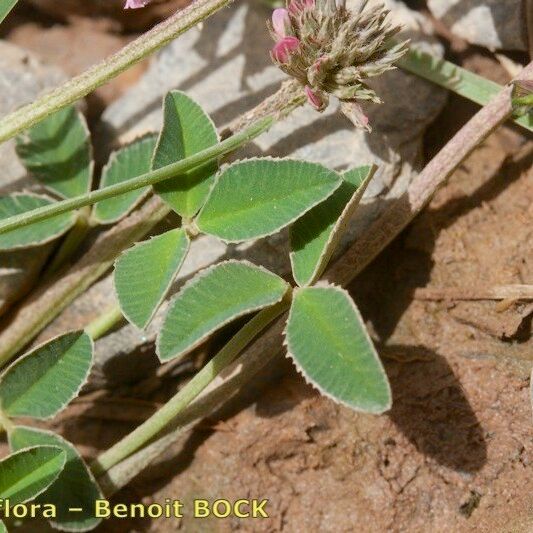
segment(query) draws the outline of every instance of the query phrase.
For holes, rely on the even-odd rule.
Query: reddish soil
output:
[[[114,521],[101,526],[100,531],[242,531],[489,532],[524,532],[533,530],[533,423],[528,389],[533,350],[531,335],[532,304],[509,301],[463,301],[456,292],[499,285],[533,282],[533,146],[514,128],[503,128],[489,138],[463,165],[422,214],[350,287],[377,342],[394,390],[394,407],[390,413],[379,417],[356,414],[321,397],[305,384],[287,361],[279,362],[269,376],[250,385],[242,397],[189,435],[188,439],[117,495],[116,501],[147,502],[180,497],[188,506],[193,498],[268,498],[269,519],[240,521],[234,519],[194,521],[189,516],[180,521]],[[95,455],[143,419],[180,383],[177,379],[152,377],[128,390],[102,391],[81,399],[50,426],[64,434],[89,455]],[[72,18],[68,25],[52,26],[34,21],[21,22],[9,32],[8,38],[60,62],[70,72],[76,72],[120,46],[129,37],[116,33],[113,23]],[[454,97],[427,135],[426,153],[430,157],[477,108]],[[507,76],[488,55],[462,51],[463,65],[504,82]],[[89,102],[97,116],[102,106],[122,92],[139,73],[134,72]],[[416,288],[455,289],[454,300],[428,301]],[[77,59],[61,50],[67,41],[84,52]],[[83,35],[91,37],[91,48],[84,44]]]

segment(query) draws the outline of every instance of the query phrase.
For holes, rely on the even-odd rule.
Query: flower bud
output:
[[[308,102],[315,110],[319,111],[323,111],[327,107],[328,103],[328,99],[326,94],[315,91],[308,86],[305,86],[304,89]]]
[[[283,8],[278,8],[273,11],[272,18],[272,27],[276,36],[281,39],[288,36],[292,33],[291,29],[292,29],[291,23],[288,11]]]
[[[124,9],[136,9],[146,7],[146,6],[150,0],[126,0],[125,4]]]
[[[296,17],[300,16],[306,9],[313,9],[315,6],[315,0],[289,0],[287,8],[290,14]]]
[[[296,37],[290,36],[286,36],[277,42],[271,51],[271,55],[273,59],[277,62],[281,64],[285,64],[289,62],[290,55],[298,49],[300,45],[300,41]]]
[[[341,106],[340,104],[341,111],[350,121],[357,128],[365,129],[367,131],[371,133],[372,129],[369,123],[369,118],[364,114],[363,110],[359,104],[356,101],[352,100],[350,101],[341,101]]]
[[[324,80],[328,74],[327,70],[330,62],[326,56],[321,56],[308,68],[307,75],[309,83],[314,86],[319,86]]]

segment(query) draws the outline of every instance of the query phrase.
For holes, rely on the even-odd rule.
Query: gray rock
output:
[[[0,115],[3,116],[17,108],[32,101],[45,89],[56,85],[65,79],[64,74],[56,68],[45,65],[28,52],[16,46],[0,41]],[[51,249],[50,245],[13,252],[0,253],[0,314],[4,312],[10,304],[23,294],[29,287],[33,279],[39,272]],[[33,187],[32,182],[27,176],[24,168],[20,163],[14,149],[14,141],[9,141],[0,145],[0,160],[2,164],[2,171],[0,175],[0,194],[3,195]]]
[[[238,4],[215,15],[200,28],[195,28],[172,43],[160,53],[140,82],[104,113],[98,141],[105,146],[114,141],[122,142],[148,130],[157,130],[161,124],[161,100],[168,90],[178,88],[185,91],[201,103],[212,116],[218,126],[222,127],[275,91],[284,75],[270,63],[268,51],[272,44],[264,24],[270,12],[258,2]],[[374,210],[365,208],[379,200],[401,195],[415,172],[420,168],[421,137],[426,127],[443,107],[446,96],[443,91],[413,76],[398,70],[388,73],[376,82],[375,86],[385,103],[367,108],[374,130],[372,134],[357,130],[338,113],[335,103],[322,115],[307,106],[299,109],[239,153],[239,157],[254,155],[293,156],[319,162],[338,169],[376,162],[380,168],[374,183],[365,198],[363,206],[354,220],[350,232],[352,239],[359,225],[358,217],[373,216]],[[136,379],[146,373],[146,354],[149,350],[166,309],[164,305],[146,332],[137,331],[133,326],[125,326],[96,343],[96,376],[92,385]],[[271,238],[228,248],[212,237],[201,237],[195,241],[174,290],[188,277],[198,270],[222,258],[245,257],[280,273],[289,271],[286,233]],[[404,23],[408,36],[436,54],[442,55],[440,45],[420,35],[427,26],[426,21],[400,4],[389,1],[395,8],[395,15]],[[93,289],[101,295],[93,300],[100,302],[102,297],[112,304],[113,298],[108,279]],[[76,309],[87,305],[90,294],[78,300],[60,321],[66,324]],[[116,364],[118,359],[125,361],[123,365]]]
[[[442,21],[453,33],[471,43],[483,46],[492,50],[502,49],[527,51],[526,3],[522,0],[428,0],[428,6],[434,16]]]

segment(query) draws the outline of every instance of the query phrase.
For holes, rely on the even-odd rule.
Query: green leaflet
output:
[[[247,262],[227,261],[202,271],[186,284],[172,301],[157,340],[157,351],[159,358],[163,361],[182,356],[198,346],[215,331],[236,318],[275,304],[281,300],[289,287],[283,279],[264,269]]]
[[[2,4],[0,6],[0,23],[3,22],[3,21],[15,6],[17,4],[18,0],[2,0]]]
[[[228,166],[219,173],[208,198],[197,219],[197,225],[201,231],[214,235],[227,242],[236,242],[263,237],[274,233],[291,223],[329,196],[341,185],[342,181],[336,173],[318,164],[287,159],[274,159],[267,158],[242,161]]]
[[[164,118],[163,127],[158,139],[151,168],[155,170],[195,154],[218,143],[219,139],[215,126],[209,117],[198,104],[184,93],[179,91],[171,91],[166,95],[163,106]],[[194,216],[203,204],[209,192],[217,167],[217,162],[210,162],[183,175],[155,184],[154,189],[168,205],[183,217],[190,218]]]
[[[356,410],[373,413],[382,413],[391,407],[391,396],[390,387],[385,372],[369,336],[359,312],[347,292],[340,288],[331,286],[302,288],[295,291],[285,333],[289,354],[304,377],[323,394]]]
[[[160,305],[177,275],[186,256],[189,246],[189,239],[184,229],[175,229],[144,242],[139,243],[122,254],[115,264],[114,281],[119,304],[124,315],[129,321],[141,329],[147,326]]]
[[[58,477],[65,465],[66,455],[64,451],[55,446],[36,446],[19,451],[8,456],[0,462],[0,499],[9,499],[11,504],[23,503],[33,499],[47,489]]]
[[[315,207],[295,222],[290,229],[291,252],[290,257],[294,279],[300,286],[311,285],[322,275],[338,243],[362,197],[375,171],[375,167],[369,166],[363,166],[346,172],[342,175],[343,183],[329,198]]]
[[[119,183],[124,182],[144,174],[151,170],[151,161],[156,143],[156,137],[153,133],[136,140],[112,153],[107,163],[102,170],[102,176],[99,189]],[[108,224],[116,222],[129,213],[146,195],[149,191],[149,187],[145,187],[99,202],[94,206],[93,217],[96,221],[102,224]]]
[[[91,366],[93,345],[90,337],[82,331],[76,331],[59,336],[29,352],[9,366],[0,377],[0,407],[4,414],[11,417],[20,416],[28,416],[40,419],[45,419],[51,417],[61,410],[76,396],[87,377]]]
[[[76,219],[76,212],[71,212],[55,216],[46,220],[19,228],[0,235],[0,250],[5,250],[35,246],[49,242],[63,234],[71,228]],[[54,203],[53,200],[46,197],[33,194],[15,194],[10,196],[0,197],[0,220],[29,211],[33,209]]]
[[[9,442],[11,449],[15,451],[35,445],[52,445],[62,449],[66,457],[66,463],[63,470],[47,490],[38,498],[37,502],[55,504],[57,508],[57,517],[49,522],[57,528],[68,531],[86,531],[95,528],[102,520],[94,517],[94,501],[103,498],[102,493],[92,474],[72,444],[58,435],[48,431],[32,428],[19,426],[9,433]],[[69,512],[69,508],[79,508],[83,511]]]
[[[90,141],[90,134],[84,117],[74,106],[69,106],[58,111],[38,123],[26,132],[17,138],[16,150],[19,157],[29,172],[45,186],[60,196],[66,198],[71,198],[90,191],[94,164],[92,157],[92,149]]]

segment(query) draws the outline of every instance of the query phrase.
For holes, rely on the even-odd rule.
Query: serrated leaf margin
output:
[[[282,301],[291,285],[282,278],[261,265],[257,265],[247,260],[230,259],[207,267],[201,270],[192,278],[185,283],[174,297],[169,306],[163,320],[163,324],[171,310],[176,304],[179,295],[189,287],[196,284],[198,281],[220,266],[233,263],[242,264],[264,272],[277,277],[285,283],[286,289],[279,299],[272,303],[271,307]],[[162,359],[160,353],[160,344],[161,328],[156,339],[156,355],[162,363],[169,361],[169,360],[176,361],[190,353],[204,342],[216,331],[237,319],[253,312],[264,309],[271,306],[263,306],[259,307],[251,307],[238,314],[231,317],[222,322],[205,334],[186,349],[167,359]]]
[[[91,352],[91,358],[90,363],[84,377],[79,386],[69,400],[57,411],[47,417],[37,417],[31,416],[33,419],[46,421],[51,419],[64,409],[74,398],[78,397],[81,390],[87,381],[94,362],[94,341],[90,335],[83,330],[75,330],[60,334],[43,342],[24,354],[13,362],[2,371],[0,375],[0,386],[1,388],[4,377],[10,369],[21,363],[24,360],[32,356],[36,352],[48,344],[49,344],[63,336],[74,333],[81,333],[87,336],[90,342]],[[0,404],[0,412],[2,409],[1,402]]]
[[[373,164],[369,165],[369,172],[344,208],[333,228],[328,239],[325,244],[323,251],[308,282],[302,284],[294,277],[300,287],[306,287],[314,285],[326,269],[328,264],[344,233],[349,222],[360,202],[370,182],[373,178],[377,169],[377,165]],[[289,255],[292,273],[295,273],[294,262],[295,253],[291,250]]]
[[[150,324],[161,305],[167,295],[170,288],[178,276],[190,250],[191,242],[191,238],[187,232],[183,227],[183,231],[187,241],[187,245],[184,256],[170,281],[150,316],[140,329],[132,320],[130,316],[125,311],[120,304],[120,301],[115,282],[115,275],[114,275],[116,267],[121,257],[125,255],[134,248],[145,245],[159,235],[155,235],[144,241],[140,241],[128,249],[123,251],[115,261],[113,267],[113,274],[112,281],[113,291],[116,299],[119,303],[121,312],[131,325],[132,325],[138,329],[143,330]]]
[[[195,217],[195,221],[198,228],[201,232],[214,237],[226,244],[241,243],[261,239],[268,236],[273,235],[292,224],[316,206],[324,201],[332,195],[342,185],[342,178],[339,173],[319,163],[288,157],[263,156],[263,157],[256,156],[250,158],[237,160],[222,166],[216,174],[204,204]],[[226,171],[233,166],[249,162],[258,161],[265,161],[263,160],[280,161],[289,161],[299,163],[304,163],[319,166],[328,171],[338,176],[339,180],[337,186],[325,197],[316,202],[300,214],[276,229],[270,232],[251,238],[247,238],[243,240],[232,240],[224,239],[216,235],[210,233],[203,230],[197,225],[197,221],[208,202],[213,191],[222,173]]]
[[[378,415],[386,412],[392,408],[392,392],[388,378],[385,380],[387,388],[389,400],[388,404],[383,410],[371,411],[359,409],[344,401],[335,397],[326,391],[311,378],[300,365],[294,355],[290,350],[288,335],[288,325],[294,308],[291,306],[283,332],[283,346],[287,349],[285,357],[292,361],[297,371],[303,378],[307,384],[311,386],[322,395],[336,403],[357,412],[374,414]],[[364,321],[361,314],[350,295],[345,289],[336,285],[325,282],[318,284],[313,287],[332,288],[342,293],[348,298],[353,309],[360,321],[364,326]],[[366,327],[363,330],[365,337],[373,348],[374,356],[382,372],[387,376],[382,362],[376,350]],[[295,295],[300,290],[304,290],[311,287],[298,287],[293,289]]]

